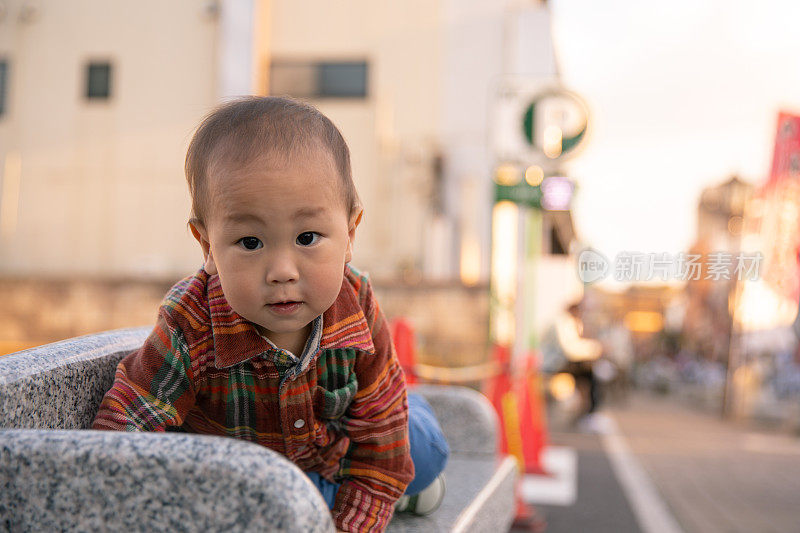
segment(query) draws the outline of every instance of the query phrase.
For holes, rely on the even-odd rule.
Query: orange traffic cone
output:
[[[520,429],[524,472],[538,474],[546,474],[541,461],[541,454],[547,444],[546,413],[544,407],[542,387],[542,375],[538,372],[536,355],[532,353],[527,353],[524,371],[518,378],[519,396],[521,405],[520,416]]]
[[[415,370],[416,360],[416,349],[415,338],[413,328],[409,321],[404,318],[396,318],[391,322],[392,335],[397,356],[400,364],[404,371],[407,385],[411,385],[417,383]]]
[[[528,393],[519,394],[518,390],[520,381],[525,382],[525,376],[515,380],[511,374],[510,351],[508,346],[494,345],[492,356],[497,368],[497,373],[488,380],[485,392],[496,410],[500,422],[499,445],[501,453],[513,455],[517,460],[521,470],[527,470],[525,439],[521,425],[525,420],[520,418],[520,414],[530,419],[530,410],[520,405],[520,398],[528,400]],[[533,506],[524,501],[521,494],[521,477],[515,488],[514,500],[516,509],[513,529],[522,530],[538,533],[545,531],[546,522]],[[512,386],[516,381],[517,387]]]
[[[518,425],[518,417],[516,411],[516,398],[512,390],[512,383],[510,373],[510,350],[508,346],[500,345],[494,345],[492,352],[492,358],[496,368],[495,374],[488,379],[485,394],[494,407],[498,417],[500,430],[498,435],[500,452],[504,454],[508,453],[515,456],[519,460],[521,456],[521,447],[519,442]]]

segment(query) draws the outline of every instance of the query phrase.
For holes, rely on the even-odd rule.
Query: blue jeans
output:
[[[409,427],[410,453],[415,469],[415,477],[407,488],[405,494],[412,495],[420,492],[433,482],[436,477],[443,471],[449,454],[449,448],[440,427],[430,406],[424,398],[418,394],[408,393],[409,411]],[[337,491],[341,485],[327,480],[315,472],[305,472],[320,491],[329,507],[333,508]]]

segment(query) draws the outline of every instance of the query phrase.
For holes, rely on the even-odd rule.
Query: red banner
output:
[[[800,116],[779,112],[772,165],[767,184],[768,187],[791,176],[800,177]]]
[[[768,246],[765,252],[764,279],[784,296],[797,300],[800,294],[800,269],[798,269],[798,253],[800,249],[800,117],[782,111],[779,116],[771,171],[762,195],[766,203],[761,228],[763,242]]]

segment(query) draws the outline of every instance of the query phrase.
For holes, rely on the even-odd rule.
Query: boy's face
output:
[[[224,169],[209,177],[209,207],[205,225],[192,222],[192,230],[202,247],[206,258],[206,272],[218,273],[225,296],[234,311],[258,326],[259,331],[279,347],[298,352],[309,333],[311,321],[328,309],[337,297],[342,285],[345,263],[351,260],[353,238],[361,213],[349,217],[342,198],[340,179],[332,158],[326,150],[318,149],[305,157],[294,159],[285,165],[251,165],[251,169],[223,175]]]

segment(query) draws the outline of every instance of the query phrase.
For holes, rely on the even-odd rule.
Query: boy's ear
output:
[[[192,218],[189,222],[190,229],[193,235],[200,245],[204,256],[204,269],[209,275],[217,274],[217,270],[210,247],[210,244],[207,231],[202,223],[197,218]]]
[[[352,254],[353,244],[355,237],[355,232],[357,227],[361,222],[363,213],[363,209],[359,209],[355,214],[351,216],[348,226],[348,242],[345,259],[346,263],[350,262],[352,258]]]

